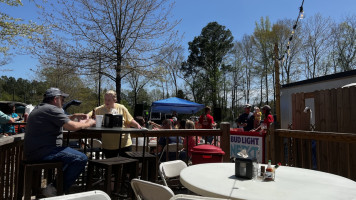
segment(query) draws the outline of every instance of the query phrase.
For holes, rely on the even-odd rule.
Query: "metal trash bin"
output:
[[[223,155],[225,155],[225,152],[220,148],[213,145],[199,145],[192,148],[192,164],[211,163],[216,163],[223,162]]]

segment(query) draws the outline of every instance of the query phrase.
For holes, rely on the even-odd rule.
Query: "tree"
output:
[[[287,84],[293,81],[298,79],[301,71],[297,62],[301,52],[302,45],[302,40],[300,36],[301,32],[301,26],[297,26],[294,34],[291,41],[290,40],[292,27],[295,22],[285,19],[287,20],[278,20],[276,24],[273,25],[272,29],[272,33],[276,43],[278,44],[278,48],[280,53],[281,54],[285,53],[287,49],[288,43],[289,41],[289,52],[284,59],[280,62],[281,76],[281,81],[283,84]]]
[[[178,86],[178,80],[181,76],[180,72],[181,64],[182,63],[184,58],[183,57],[184,52],[182,46],[177,46],[179,47],[170,47],[174,49],[169,49],[165,48],[161,50],[160,56],[158,58],[158,64],[163,67],[162,72],[161,70],[161,75],[167,75],[165,78],[166,83],[172,83],[174,90],[174,95],[177,96],[178,94],[179,87]]]
[[[144,91],[145,84],[146,86],[150,80],[149,78],[145,78],[149,75],[143,75],[138,72],[133,72],[129,74],[125,79],[129,84],[132,89],[133,90],[129,93],[132,100],[131,102],[133,106],[133,109],[136,110],[136,104],[138,104],[138,95]],[[139,102],[142,103],[142,102],[143,101]],[[147,101],[146,99],[145,101]]]
[[[243,41],[236,42],[233,50],[233,62],[232,73],[230,74],[232,82],[231,87],[231,104],[232,118],[235,119],[238,112],[237,111],[238,103],[241,99],[245,98],[245,102],[249,102],[249,93],[248,88],[252,78],[250,75],[252,70],[251,65],[245,63],[253,61],[249,59],[254,59],[253,53],[253,49],[250,45],[245,45],[244,40],[246,43],[246,38],[250,36],[243,36]]]
[[[241,42],[237,42],[236,44],[236,48],[237,48],[239,53],[241,53],[241,58],[243,61],[243,70],[244,76],[242,77],[243,83],[245,101],[247,103],[251,102],[250,101],[250,95],[252,76],[252,72],[255,67],[254,58],[255,60],[255,55],[253,45],[253,40],[252,36],[244,35]]]
[[[328,71],[326,67],[326,56],[330,51],[329,45],[330,43],[329,38],[330,40],[330,28],[332,24],[330,18],[325,18],[320,15],[321,14],[317,14],[309,18],[303,24],[302,32],[304,33],[304,37],[305,39],[303,43],[302,53],[303,59],[303,63],[305,67],[306,77],[308,79],[317,77],[321,75],[326,75]]]
[[[261,69],[256,68],[256,72],[260,77],[260,95],[261,105],[263,102],[263,77],[265,82],[265,91],[266,103],[269,104],[269,75],[272,71],[273,61],[273,50],[274,44],[272,31],[270,22],[268,17],[264,20],[262,16],[259,23],[256,22],[256,26],[253,35],[253,39],[256,52],[258,57],[256,60],[257,64],[263,68]]]
[[[177,21],[172,22],[168,21],[173,4],[169,4],[169,0],[103,0],[99,1],[93,0],[62,0],[53,5],[51,1],[53,11],[49,10],[44,10],[44,17],[49,24],[56,23],[52,27],[53,33],[57,33],[55,40],[60,41],[63,45],[62,51],[64,50],[63,56],[80,61],[79,64],[71,67],[80,69],[82,73],[91,74],[99,72],[96,62],[100,56],[103,66],[100,73],[115,82],[116,90],[119,102],[121,99],[121,93],[122,79],[133,71],[145,70],[154,63],[159,50],[170,45],[175,42],[176,33],[172,29],[177,25]]]
[[[30,39],[44,33],[44,27],[36,24],[32,22],[24,23],[22,19],[13,17],[5,13],[0,11],[0,66],[4,65],[8,63],[9,59],[10,52],[12,48],[16,48],[18,45],[23,44],[23,38]],[[20,0],[0,0],[0,4],[2,8],[6,8],[8,6],[24,6]]]
[[[204,98],[207,91],[206,81],[205,81],[203,72],[201,72],[198,68],[192,67],[186,62],[183,62],[182,65],[183,76],[182,78],[185,82],[186,89],[187,93],[187,95],[190,95],[193,99],[194,102],[205,102]]]
[[[97,100],[96,91],[89,88],[87,86],[80,77],[80,75],[70,67],[76,64],[70,62],[72,61],[62,57],[59,55],[57,55],[57,61],[53,66],[52,62],[46,62],[47,60],[40,59],[40,65],[37,72],[38,79],[44,81],[46,89],[50,87],[57,87],[70,95],[68,100],[74,99],[82,101],[81,108],[75,107],[71,108],[71,112],[89,112],[91,108],[97,107]]]
[[[226,27],[221,25],[216,22],[211,22],[203,28],[201,33],[199,36],[195,37],[193,41],[188,43],[189,47],[190,55],[188,56],[187,63],[183,69],[187,75],[192,68],[196,68],[201,71],[204,76],[205,85],[207,86],[204,92],[207,97],[208,102],[212,104],[214,108],[217,106],[218,94],[222,76],[221,72],[223,61],[228,52],[232,49],[233,45],[233,37],[230,30],[226,29]]]
[[[337,25],[332,28],[332,35],[334,50],[335,55],[336,53],[336,60],[338,65],[341,70],[342,71],[346,71],[351,70],[356,68],[356,16],[354,15],[355,16],[350,16],[345,19],[345,21]]]

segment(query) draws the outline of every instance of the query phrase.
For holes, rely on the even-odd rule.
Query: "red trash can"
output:
[[[213,145],[199,145],[194,147],[193,148],[191,152],[192,152],[192,164],[210,163],[214,163],[223,162],[223,156],[225,153],[222,149]]]

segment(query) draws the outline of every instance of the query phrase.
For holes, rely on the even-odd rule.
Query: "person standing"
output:
[[[246,131],[249,131],[254,128],[254,115],[251,111],[251,106],[250,104],[246,104],[244,107],[244,111],[246,111],[238,117],[237,121],[237,125],[243,128],[245,132]]]
[[[213,127],[216,127],[216,123],[214,121],[213,116],[210,115],[211,111],[211,108],[208,106],[206,106],[204,112],[204,114],[200,116],[199,120],[198,124],[199,123],[202,129],[213,129]],[[207,136],[206,138],[207,142],[211,143],[213,140],[213,136]]]
[[[265,126],[266,126],[265,128],[269,129],[270,125],[274,122],[274,119],[271,113],[271,107],[269,105],[265,105],[264,107],[263,105],[262,112],[264,116],[264,119],[262,124],[255,129],[251,130],[252,131],[257,131],[261,129],[263,124]]]
[[[63,111],[62,107],[64,100],[69,95],[64,93],[57,88],[51,88],[46,90],[42,103],[35,107],[31,113],[26,126],[26,133],[24,139],[24,151],[25,159],[29,161],[59,161],[63,162],[63,170],[64,174],[63,181],[63,189],[65,193],[67,193],[72,184],[73,184],[85,167],[88,159],[86,155],[69,147],[62,147],[63,137],[62,132],[63,128],[70,131],[74,131],[92,126],[96,123],[94,119],[88,119],[83,122],[76,122],[71,120]],[[47,197],[54,196],[56,195],[56,185],[49,184],[42,193]],[[78,116],[76,118],[85,119],[86,115]]]
[[[141,129],[141,127],[133,118],[124,105],[116,103],[117,99],[116,92],[112,90],[110,90],[105,93],[104,98],[104,105],[95,108],[95,115],[115,114],[119,114],[123,116],[123,127],[130,127],[137,128]],[[102,144],[103,152],[106,158],[117,157],[119,154],[122,155],[127,151],[132,151],[132,142],[130,134],[122,134],[121,143],[121,148],[119,148],[120,134],[112,133],[102,133]],[[87,114],[89,118],[93,115],[93,110]]]
[[[260,108],[256,106],[255,108],[254,106],[254,128],[256,128],[260,125],[262,113],[260,112]]]

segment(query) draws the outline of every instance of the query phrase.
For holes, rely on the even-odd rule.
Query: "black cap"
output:
[[[57,88],[52,87],[49,89],[47,89],[44,95],[44,97],[53,97],[60,96],[67,97],[70,95],[65,93],[64,93]]]

